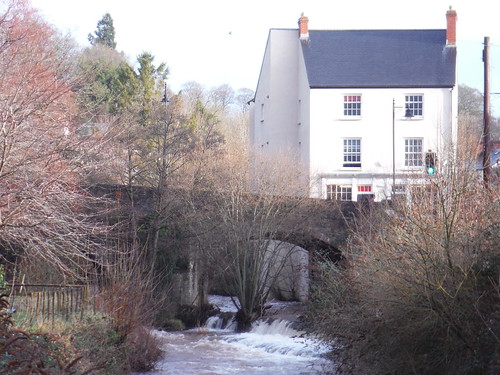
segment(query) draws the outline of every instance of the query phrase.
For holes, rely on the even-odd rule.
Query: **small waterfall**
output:
[[[223,330],[234,331],[236,328],[236,324],[235,317],[234,313],[228,312],[224,312],[208,318],[204,326],[204,328],[211,330]]]
[[[265,353],[298,358],[318,358],[328,351],[328,347],[319,341],[309,337],[306,337],[305,332],[299,331],[291,327],[292,323],[284,320],[275,320],[271,322],[267,321],[259,321],[255,322],[250,332],[233,336],[229,341],[241,345],[246,348],[251,348],[261,350]]]
[[[255,322],[252,328],[251,332],[254,333],[263,335],[270,334],[276,334],[291,337],[296,337],[300,336],[304,334],[304,332],[295,330],[291,327],[292,323],[288,321],[284,320],[275,320],[271,322],[259,320],[260,321]]]
[[[204,328],[212,329],[217,330],[223,329],[223,325],[224,321],[220,316],[216,315],[217,316],[212,316],[208,318],[204,326]]]
[[[217,307],[220,311],[220,313],[214,316],[209,317],[205,323],[203,328],[211,330],[219,330],[236,331],[236,322],[235,320],[236,308],[233,303],[231,297],[220,296],[216,295],[209,295],[209,303]]]
[[[270,321],[266,320],[259,320],[254,323],[250,332],[251,333],[259,335],[279,335],[291,337],[298,337],[304,334],[304,332],[296,330],[292,327],[293,323],[285,320],[274,320]],[[226,312],[209,317],[202,328],[210,330],[219,330],[236,331],[237,325],[234,313]]]
[[[235,373],[249,375],[315,375],[324,373],[324,366],[328,366],[330,362],[322,356],[330,349],[319,340],[307,336],[304,332],[294,329],[291,322],[277,318],[273,320],[260,320],[255,322],[250,332],[242,333],[235,332],[236,325],[234,321],[235,309],[226,297],[214,296],[218,303],[209,302],[218,306],[221,311],[217,316],[209,317],[203,329],[178,332],[158,332],[158,336],[163,340],[163,348],[166,352],[164,359],[157,364],[157,370],[149,374],[164,375],[182,374],[187,375],[226,375]],[[293,308],[293,303],[279,303],[280,308],[288,305]]]

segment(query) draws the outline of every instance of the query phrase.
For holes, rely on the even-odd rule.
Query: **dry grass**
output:
[[[162,354],[159,341],[150,330],[143,327],[126,313],[114,314],[87,315],[82,319],[74,319],[70,322],[58,319],[44,324],[33,323],[22,327],[16,326],[7,311],[8,303],[6,296],[2,296],[0,303],[0,374],[25,374],[80,375],[88,374],[101,375],[121,375],[138,371],[150,371]],[[117,304],[112,304],[107,309],[117,308]]]

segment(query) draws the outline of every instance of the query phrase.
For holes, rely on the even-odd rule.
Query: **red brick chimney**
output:
[[[304,13],[302,13],[300,18],[299,19],[298,23],[299,25],[299,39],[302,40],[307,40],[309,39],[308,26],[308,21],[309,21],[308,17],[304,16]]]
[[[446,38],[448,46],[449,45],[455,45],[456,43],[456,30],[457,14],[455,10],[454,11],[450,5],[449,9],[446,14],[447,22]]]

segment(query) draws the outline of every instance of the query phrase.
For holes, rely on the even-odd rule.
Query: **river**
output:
[[[161,339],[165,357],[157,363],[156,369],[148,374],[165,375],[224,375],[229,374],[252,375],[311,375],[320,374],[328,362],[322,355],[328,351],[328,347],[318,339],[307,337],[304,333],[293,328],[291,322],[279,318],[284,317],[294,319],[296,311],[300,310],[300,303],[271,302],[272,308],[268,311],[268,315],[273,318],[272,322],[266,321],[257,321],[250,332],[242,333],[235,333],[230,323],[225,324],[221,318],[213,317],[208,320],[206,326],[196,329],[178,332],[155,332]],[[216,305],[224,312],[234,311],[234,307],[228,297],[210,296],[209,302]]]

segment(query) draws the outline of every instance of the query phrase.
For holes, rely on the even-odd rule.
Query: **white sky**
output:
[[[235,89],[243,87],[255,89],[270,28],[297,28],[297,21],[303,11],[309,18],[309,29],[446,29],[446,12],[451,4],[458,14],[457,32],[458,46],[458,83],[463,83],[483,91],[483,71],[482,54],[484,37],[489,35],[491,46],[491,92],[500,92],[500,1],[494,0],[262,0],[145,0],[138,1],[121,0],[32,0],[33,6],[39,10],[46,20],[65,32],[70,32],[81,45],[88,46],[87,35],[95,31],[97,23],[107,11],[113,18],[116,35],[117,50],[122,51],[134,62],[137,55],[144,51],[152,52],[156,63],[165,62],[170,70],[169,87],[177,92],[186,81],[197,81],[208,88],[226,83]],[[500,113],[500,95],[491,95],[496,114]]]

